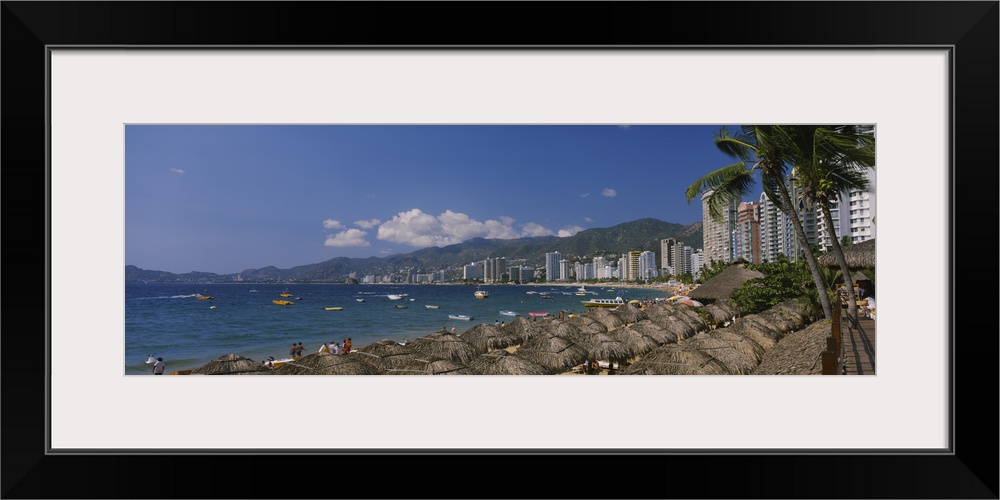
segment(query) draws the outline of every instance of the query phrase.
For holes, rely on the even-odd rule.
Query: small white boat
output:
[[[627,303],[620,296],[613,299],[593,299],[581,302],[587,307],[616,307]]]
[[[400,300],[406,295],[396,294],[388,294],[387,297],[390,300]]]
[[[453,320],[471,321],[473,318],[472,316],[457,314],[450,314],[448,317]]]
[[[356,301],[360,303],[363,302],[365,302],[365,299],[361,298],[357,298]]]
[[[425,305],[425,308],[428,309],[437,309],[441,306],[435,305]]]
[[[513,311],[505,310],[501,310],[500,313],[501,315],[510,316],[519,316],[519,313]]]

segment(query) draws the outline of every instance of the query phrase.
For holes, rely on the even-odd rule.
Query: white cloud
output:
[[[325,246],[338,247],[367,247],[371,245],[366,239],[365,241],[366,232],[356,229],[349,229],[332,236],[328,236],[324,244]]]
[[[613,189],[609,188],[605,188],[602,192],[602,196],[614,198],[617,194],[617,192]]]
[[[344,227],[342,223],[339,221],[331,219],[326,219],[328,220],[323,221],[323,227],[326,229],[340,229]]]
[[[572,226],[566,228],[560,229],[557,234],[560,237],[567,237],[572,236],[583,230],[584,228],[577,226]]]
[[[584,220],[589,223],[594,221],[593,220],[593,219],[589,217],[584,217]]]
[[[580,195],[582,199],[583,198],[589,197],[590,193],[588,192],[589,193],[584,193]]]
[[[369,220],[363,220],[355,221],[354,224],[359,227],[366,229],[370,229],[380,224],[381,224],[381,220],[377,219],[371,219]]]
[[[170,168],[170,171],[174,173],[181,174],[185,174],[185,171],[181,169],[175,168]]]
[[[527,237],[536,236],[549,236],[554,235],[554,232],[536,223],[528,223],[523,226],[522,231],[523,236]]]
[[[497,220],[477,221],[466,214],[448,210],[436,217],[425,213],[418,209],[413,209],[399,214],[379,226],[377,236],[379,240],[408,245],[414,247],[444,246],[459,243],[473,238],[510,239],[528,236],[549,235],[553,232],[535,223],[526,224],[519,230],[513,225],[514,219],[507,217],[501,217]]]

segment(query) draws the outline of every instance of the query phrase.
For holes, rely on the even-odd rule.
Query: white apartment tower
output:
[[[717,221],[711,217],[707,201],[712,191],[706,191],[702,197],[703,219],[703,247],[707,261],[716,261],[729,262],[733,260],[732,236],[736,225],[738,200],[733,200],[722,212],[722,221]]]
[[[552,252],[550,253],[546,253],[545,258],[546,281],[555,281],[560,279],[560,268],[559,264],[562,259],[560,252]]]

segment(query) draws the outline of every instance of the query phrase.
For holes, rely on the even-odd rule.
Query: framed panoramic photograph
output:
[[[258,484],[233,486],[225,473],[210,493],[194,489],[182,477],[206,460],[289,460],[266,473],[278,478],[312,458],[346,466],[359,482],[372,473],[424,474],[440,466],[464,470],[482,457],[550,467],[543,459],[593,455],[605,471],[682,469],[712,497],[997,497],[996,471],[973,457],[995,451],[996,439],[961,441],[981,431],[969,415],[981,406],[955,379],[977,377],[984,366],[956,340],[958,295],[962,261],[956,259],[962,188],[994,182],[996,173],[958,165],[996,164],[996,2],[895,4],[783,3],[779,14],[792,25],[777,38],[711,38],[733,19],[707,31],[661,34],[643,21],[656,10],[674,19],[706,15],[713,3],[628,4],[613,8],[651,38],[624,33],[609,40],[568,32],[565,43],[496,43],[488,34],[438,41],[448,30],[404,39],[391,28],[408,15],[444,10],[437,4],[212,3],[112,4],[9,2],[3,11],[8,103],[40,91],[45,106],[4,106],[6,158],[40,174],[45,185],[45,364],[16,357],[3,365],[9,381],[32,377],[38,385],[4,391],[24,411],[8,419],[5,452],[31,458],[5,465],[4,497],[141,495],[152,483],[166,496],[293,497]],[[95,472],[83,494],[49,478],[75,460],[110,460],[127,454],[124,485]],[[579,490],[614,497],[667,496],[667,478],[628,491],[608,484]],[[385,486],[379,497],[450,496],[411,482]],[[775,18],[778,4],[741,9],[741,27]],[[774,467],[801,479],[776,486],[763,472]],[[175,472],[166,486],[153,460],[169,460]],[[915,26],[905,35],[875,28],[891,21]],[[314,21],[323,6],[332,11],[330,34]],[[365,496],[360,486],[347,486],[335,496]],[[351,19],[369,19],[377,29],[350,28]],[[280,20],[303,30],[260,29]],[[499,487],[492,495],[521,497],[516,488]],[[581,16],[602,14],[584,3]]]

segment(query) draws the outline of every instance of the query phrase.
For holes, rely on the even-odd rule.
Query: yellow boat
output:
[[[282,297],[290,297],[294,294],[289,293],[286,288],[286,290],[278,295],[280,295]]]
[[[330,311],[339,311],[343,310],[343,307],[326,307],[325,310]]]
[[[276,305],[286,306],[287,305],[294,305],[294,302],[292,301],[280,299],[273,299],[272,302]]]
[[[204,295],[200,294],[196,294],[196,299],[201,300],[214,300],[214,297],[206,294]]]

